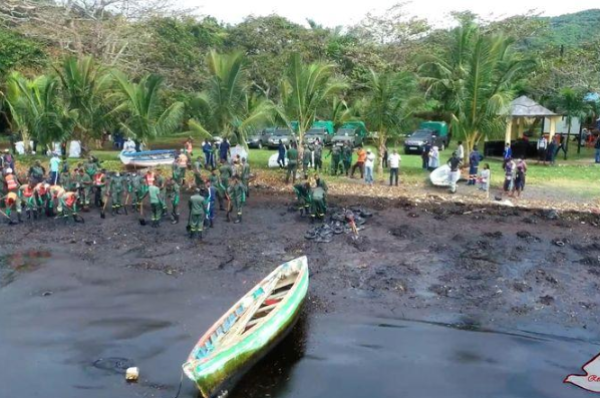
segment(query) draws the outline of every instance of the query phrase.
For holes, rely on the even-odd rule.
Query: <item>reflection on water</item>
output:
[[[51,257],[51,253],[48,251],[40,251],[31,250],[27,251],[19,252],[0,257],[0,287],[5,287],[14,281],[19,273],[33,272],[40,267],[44,260]]]
[[[290,379],[293,368],[305,355],[309,326],[306,314],[303,311],[297,323],[288,336],[278,344],[278,345],[244,376],[228,397],[233,398],[275,397],[280,395],[285,392],[287,388],[287,384]]]
[[[316,316],[310,318],[310,333],[306,321],[243,379],[231,396],[235,398],[254,397],[286,398],[291,397],[314,398],[327,396],[348,398],[379,397],[481,397],[488,396],[540,398],[545,397],[582,397],[586,394],[561,383],[568,369],[577,371],[581,361],[600,351],[598,343],[525,333],[498,332],[483,328],[475,321],[467,321],[449,325],[407,321]]]

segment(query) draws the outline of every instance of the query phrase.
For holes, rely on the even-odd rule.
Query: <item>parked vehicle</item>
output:
[[[272,135],[275,129],[264,129],[261,131],[253,134],[248,137],[247,142],[249,148],[256,148],[260,149],[268,145],[268,140]]]
[[[365,124],[361,120],[356,122],[349,122],[341,126],[337,131],[331,142],[333,145],[338,144],[344,144],[350,142],[355,147],[362,145],[367,135],[367,130]]]
[[[329,121],[318,121],[313,123],[312,127],[305,133],[304,140],[305,143],[310,144],[314,143],[316,141],[317,137],[323,145],[330,145],[335,131],[333,122]]]
[[[268,139],[267,146],[272,149],[278,147],[280,139],[284,145],[289,146],[292,142],[296,141],[296,137],[294,133],[288,129],[284,128],[277,128]]]
[[[422,122],[417,130],[407,137],[404,144],[404,150],[405,154],[420,154],[423,152],[426,142],[433,143],[431,144],[438,146],[439,150],[443,150],[448,146],[450,138],[448,134],[448,125],[444,122],[437,122],[429,121],[427,122]]]

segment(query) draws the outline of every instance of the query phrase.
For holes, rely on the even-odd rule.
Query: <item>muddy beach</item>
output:
[[[238,396],[299,396],[298,385],[319,373],[325,386],[347,381],[344,396],[362,396],[370,390],[387,397],[408,383],[416,394],[424,381],[431,395],[451,391],[451,397],[498,393],[508,396],[547,396],[547,390],[534,384],[535,375],[521,383],[521,388],[483,387],[495,371],[509,376],[519,366],[547,374],[557,386],[568,372],[574,372],[599,350],[600,244],[596,243],[599,230],[595,216],[454,204],[433,205],[400,200],[330,199],[340,205],[361,204],[373,212],[357,240],[346,234],[335,235],[331,243],[317,243],[303,237],[311,225],[289,209],[290,197],[255,191],[240,226],[225,222],[224,213],[201,244],[185,237],[185,224],[173,225],[165,221],[158,230],[140,226],[135,215],[101,218],[96,212],[86,214],[85,225],[47,220],[0,229],[0,356],[14,363],[0,377],[12,395],[32,396],[52,391],[62,397],[147,396],[173,397],[179,381],[179,366],[198,337],[224,310],[280,262],[307,254],[312,277],[309,297],[299,329],[240,385]],[[431,361],[414,362],[414,357],[436,358],[457,366],[439,383],[419,379],[418,370],[431,369]],[[463,377],[470,367],[484,367],[482,381],[469,387],[449,382]],[[548,362],[539,369],[531,362],[518,363],[500,348],[507,347]],[[131,362],[142,369],[142,378],[136,386],[125,385],[121,373]],[[357,362],[376,373],[380,362],[389,370],[368,377],[362,388],[350,382],[364,375]],[[332,391],[316,386],[304,387],[302,396],[321,396]],[[561,386],[561,397],[580,393]],[[409,341],[411,349],[402,351],[398,341]],[[181,394],[196,396],[189,383]],[[545,357],[550,350],[556,350],[554,359]],[[457,349],[450,352],[445,341]],[[398,373],[408,374],[403,382]]]

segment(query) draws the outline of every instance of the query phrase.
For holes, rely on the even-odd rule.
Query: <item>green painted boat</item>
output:
[[[225,313],[200,339],[190,354],[187,361],[183,366],[184,373],[197,385],[202,395],[206,398],[226,396],[244,374],[270,350],[286,336],[296,323],[308,290],[309,275],[306,257],[301,257],[281,265],[252,289]]]

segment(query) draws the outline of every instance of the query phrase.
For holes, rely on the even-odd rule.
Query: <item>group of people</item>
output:
[[[366,184],[370,185],[374,184],[374,172],[376,156],[370,149],[366,149],[361,145],[354,149],[351,142],[333,144],[325,158],[331,157],[331,166],[330,173],[333,177],[338,175],[353,178],[356,172],[360,172],[360,178],[364,180]],[[286,183],[295,184],[299,166],[301,163],[303,176],[307,178],[310,169],[314,168],[314,172],[321,172],[323,168],[323,145],[318,138],[314,142],[303,144],[301,160],[297,143],[293,141],[288,149],[280,140],[278,150],[278,163],[280,168],[287,168]],[[385,154],[385,164],[390,166],[390,185],[398,186],[399,178],[399,170],[401,157],[395,149],[389,157]],[[352,163],[354,154],[356,154],[356,162]]]
[[[61,167],[62,161],[56,153],[50,160],[48,173],[39,161],[35,162],[29,170],[19,178],[15,171],[14,160],[10,154],[0,157],[0,184],[1,196],[0,207],[4,208],[3,215],[13,223],[23,221],[22,214],[26,213],[28,219],[34,220],[44,216],[70,218],[77,222],[84,222],[78,211],[88,212],[92,206],[100,209],[103,217],[109,203],[112,215],[127,213],[129,208],[143,216],[144,202],[147,197],[150,204],[152,219],[151,226],[158,228],[163,218],[169,217],[173,224],[179,223],[180,214],[179,209],[181,191],[186,187],[193,191],[188,203],[190,214],[187,226],[190,236],[202,238],[204,227],[214,225],[216,205],[227,212],[227,220],[242,221],[242,211],[249,193],[250,167],[245,158],[221,159],[219,167],[208,167],[205,160],[199,157],[192,163],[188,148],[180,151],[172,165],[171,176],[164,176],[160,169],[149,169],[145,172],[109,173],[94,156],[90,156],[85,163],[79,163],[72,173],[67,162]],[[193,174],[186,179],[188,170]],[[16,221],[12,218],[16,212]]]
[[[304,182],[296,184],[293,189],[297,199],[298,207],[301,217],[310,216],[311,222],[317,220],[322,220],[325,218],[327,211],[327,199],[328,187],[325,181],[316,173],[313,178],[305,178]]]

